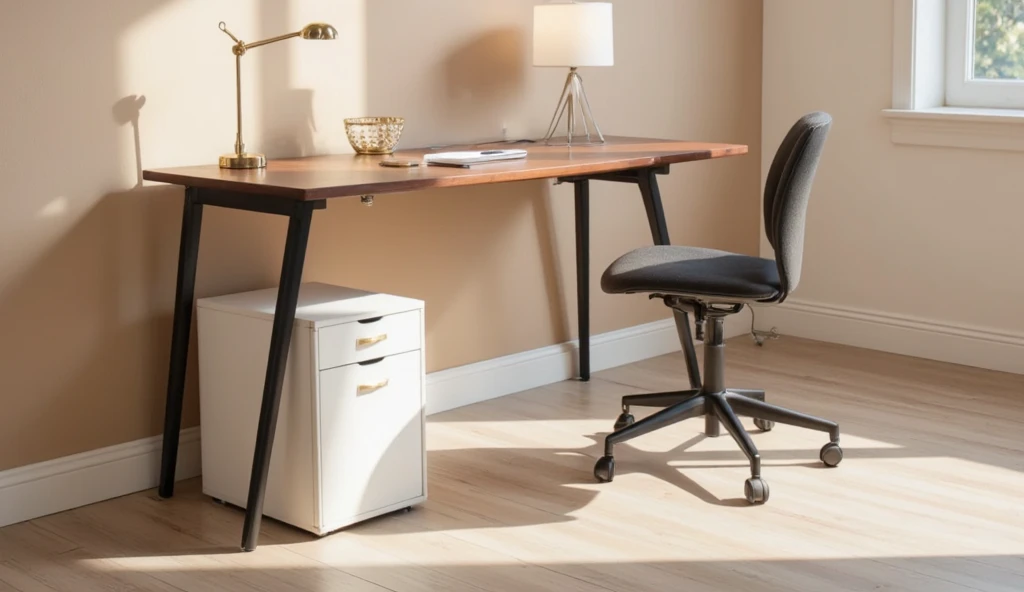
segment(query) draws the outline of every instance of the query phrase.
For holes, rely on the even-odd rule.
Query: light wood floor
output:
[[[822,469],[816,455],[826,436],[783,426],[754,437],[762,452],[772,497],[766,506],[748,507],[741,497],[748,464],[729,438],[703,439],[701,419],[688,421],[619,447],[615,482],[598,485],[590,475],[600,442],[618,411],[617,398],[628,393],[680,388],[684,374],[680,355],[673,355],[599,373],[591,383],[568,382],[434,416],[429,423],[429,502],[410,513],[388,516],[319,540],[273,521],[265,521],[259,550],[248,555],[237,552],[242,519],[240,510],[216,505],[200,494],[199,480],[182,483],[175,499],[159,502],[151,491],[0,529],[0,589],[23,591],[159,590],[366,591],[761,591],[974,590],[1020,592],[1024,584],[1024,377],[788,338],[757,347],[744,337],[728,344],[729,385],[767,388],[771,401],[835,419],[844,429],[845,460],[837,469]]]

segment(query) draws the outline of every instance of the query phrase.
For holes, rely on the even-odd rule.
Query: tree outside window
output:
[[[974,79],[995,79],[1024,80],[1024,0],[977,0],[976,9],[974,55]]]

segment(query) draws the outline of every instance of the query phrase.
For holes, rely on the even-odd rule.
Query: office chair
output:
[[[659,298],[674,311],[694,313],[697,324],[697,339],[704,341],[704,379],[699,389],[675,392],[626,396],[622,400],[622,412],[615,424],[615,431],[606,437],[604,456],[595,464],[594,475],[602,483],[614,479],[613,446],[689,418],[705,416],[705,435],[717,438],[722,423],[750,461],[751,477],[745,483],[745,497],[751,504],[761,504],[769,499],[769,486],[762,477],[758,450],[737,416],[750,416],[762,431],[770,431],[776,422],[826,432],[831,439],[820,451],[820,460],[827,466],[836,467],[844,456],[839,444],[840,431],[837,423],[765,403],[764,390],[726,389],[724,378],[724,319],[749,304],[781,304],[800,281],[807,204],[813,180],[832,121],[829,114],[818,112],[803,116],[789,131],[773,160],[766,183],[763,206],[767,238],[776,252],[775,260],[687,246],[655,246],[634,250],[612,263],[602,276],[601,289],[610,294],[650,293],[650,298]],[[636,423],[630,412],[630,406],[660,407],[664,408]]]

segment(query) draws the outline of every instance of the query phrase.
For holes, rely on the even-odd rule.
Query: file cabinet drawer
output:
[[[323,520],[329,524],[338,522],[341,516],[360,516],[376,507],[398,504],[424,495],[423,433],[422,352],[418,350],[388,357],[371,364],[354,364],[322,371],[320,375],[322,482],[322,498],[331,502],[324,510]]]
[[[418,349],[421,345],[421,332],[422,328],[421,311],[414,310],[364,321],[347,323],[326,327],[319,330],[319,370],[325,370],[359,362],[381,358]]]

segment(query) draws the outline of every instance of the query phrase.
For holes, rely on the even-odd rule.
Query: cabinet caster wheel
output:
[[[775,427],[775,422],[758,418],[755,418],[754,421],[755,426],[759,428],[761,431],[766,432],[770,431]]]
[[[819,455],[822,462],[829,467],[835,467],[840,464],[843,458],[843,451],[837,442],[831,442],[822,447]]]
[[[216,498],[211,498],[211,499],[213,503],[218,505],[225,506],[227,505],[227,502],[222,499]]]
[[[760,478],[751,478],[745,481],[744,491],[746,500],[751,504],[758,505],[767,502],[769,495],[769,487],[766,481]]]
[[[614,458],[611,456],[604,456],[598,460],[594,468],[594,477],[600,482],[611,482],[614,478]]]
[[[614,430],[617,431],[628,426],[633,424],[635,422],[635,418],[631,413],[623,412],[617,419],[614,425]]]

